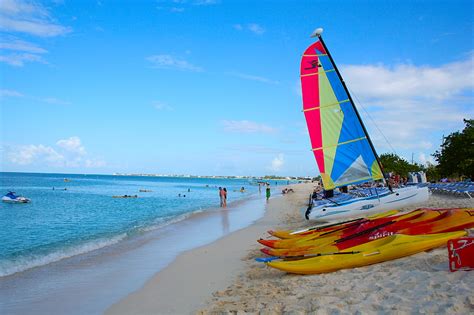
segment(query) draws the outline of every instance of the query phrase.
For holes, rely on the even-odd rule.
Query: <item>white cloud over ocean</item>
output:
[[[283,167],[285,162],[284,157],[285,156],[281,153],[276,156],[276,157],[272,159],[271,164],[269,168],[269,170],[277,172],[280,171]]]
[[[7,162],[17,165],[23,166],[28,165],[45,165],[57,168],[81,168],[79,167],[91,168],[102,167],[106,165],[106,162],[102,159],[91,156],[86,150],[79,137],[75,136],[65,139],[61,139],[56,142],[55,146],[49,146],[41,144],[17,145],[3,147]]]
[[[67,139],[60,140],[56,142],[56,145],[62,148],[67,151],[83,156],[87,154],[85,149],[81,142],[80,138],[76,136],[74,136]]]

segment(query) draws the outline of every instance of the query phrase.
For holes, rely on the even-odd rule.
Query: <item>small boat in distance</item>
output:
[[[152,190],[142,189],[140,189],[139,192],[152,192]]]
[[[379,194],[377,190],[372,195],[355,197],[347,193],[347,187],[368,182],[381,181],[387,182],[384,176],[383,168],[378,155],[343,79],[321,36],[323,29],[319,28],[313,33],[312,37],[317,37],[317,41],[310,45],[305,51],[302,58],[300,71],[302,91],[303,109],[312,146],[312,151],[315,157],[326,193],[321,201],[316,204],[311,203],[304,214],[306,219],[321,220],[332,220],[349,218],[355,216],[362,216],[412,205],[426,201],[429,196],[428,188],[415,186],[411,187],[396,189],[389,188],[384,194]],[[337,201],[333,199],[335,187],[342,190],[341,194],[347,198]]]
[[[21,196],[17,196],[15,192],[10,191],[7,194],[2,197],[2,201],[8,203],[29,203],[31,200],[28,198]]]
[[[113,198],[138,198],[138,195],[115,195],[113,196],[111,197]]]

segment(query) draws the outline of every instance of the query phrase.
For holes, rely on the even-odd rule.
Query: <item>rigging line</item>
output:
[[[369,113],[365,108],[362,103],[357,96],[353,91],[354,90],[349,89],[351,94],[354,96],[357,101],[357,102],[366,114],[383,137],[386,142],[389,146],[391,148],[392,152],[398,155],[396,151],[391,144],[385,135],[381,130],[375,121]]]

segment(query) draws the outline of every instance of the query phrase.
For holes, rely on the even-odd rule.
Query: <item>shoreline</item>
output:
[[[193,220],[208,216],[217,215],[224,210],[218,207],[200,208],[190,212],[181,214],[167,221],[156,223],[140,228],[135,231],[125,231],[119,234],[99,238],[51,253],[45,256],[39,256],[31,260],[24,264],[12,263],[12,267],[6,267],[4,273],[0,273],[0,280],[13,276],[18,273],[27,272],[32,269],[39,268],[65,260],[73,258],[80,255],[86,255],[92,252],[104,250],[111,246],[120,245],[121,242],[133,241],[135,237],[145,237],[148,232],[156,232],[161,229],[165,229],[173,225],[178,225],[187,220]],[[228,205],[230,209],[239,207],[242,204],[259,198],[257,194],[253,194],[241,199],[233,201]]]
[[[253,194],[247,198],[233,201],[226,210],[216,207],[194,212],[184,219],[162,227],[136,235],[112,245],[29,269],[0,278],[0,295],[4,297],[0,303],[0,307],[7,314],[47,314],[54,312],[73,314],[101,314],[112,304],[144,285],[145,281],[172,262],[180,253],[212,242],[234,231],[249,225],[264,214],[264,197]]]
[[[266,207],[263,217],[246,227],[233,232],[211,243],[185,252],[179,255],[172,263],[149,279],[142,288],[126,297],[113,305],[104,313],[109,314],[149,314],[153,313],[168,314],[184,314],[193,313],[205,306],[207,301],[215,291],[224,289],[234,281],[237,275],[245,270],[245,263],[242,257],[249,255],[249,250],[257,245],[256,240],[265,235],[267,229],[275,227],[285,222],[288,211],[287,207],[295,207],[294,211],[299,212],[299,208],[305,205],[306,197],[312,190],[312,183],[288,185],[296,191],[287,195],[278,195],[270,199]],[[282,184],[282,188],[287,186]]]

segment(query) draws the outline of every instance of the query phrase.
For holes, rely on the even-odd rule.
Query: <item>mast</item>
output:
[[[318,37],[318,38],[326,52],[344,88],[347,94],[351,104],[360,123],[362,127],[363,131],[374,154],[377,162],[381,170],[384,181],[386,181],[385,176],[384,170],[382,164],[373,144],[365,126],[356,107],[351,95],[346,85],[344,80],[341,75],[326,45],[325,44],[321,35],[324,29],[321,28],[317,28],[310,37]]]

